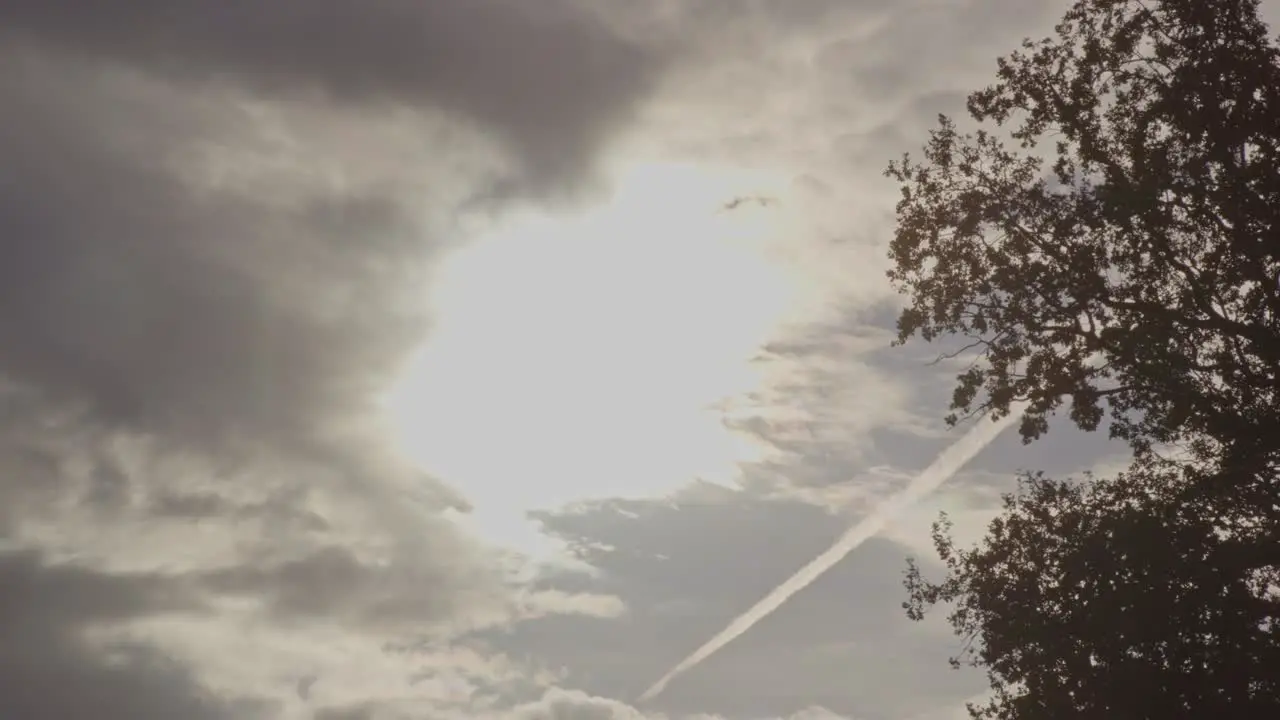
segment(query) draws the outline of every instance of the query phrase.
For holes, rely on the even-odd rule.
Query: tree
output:
[[[948,572],[940,583],[927,582],[913,562],[907,571],[908,615],[917,620],[936,603],[954,604],[949,620],[966,647],[952,662],[986,668],[994,696],[985,706],[969,705],[973,718],[1008,720],[1097,719],[1159,720],[1280,717],[1280,594],[1280,546],[1273,541],[1280,529],[1280,511],[1267,478],[1233,478],[1230,482],[1208,481],[1212,466],[1184,465],[1146,455],[1112,482],[1079,483],[1026,475],[1018,493],[1006,495],[1003,513],[992,522],[981,546],[971,550],[958,549],[949,537],[946,516],[934,526],[934,542]]]
[[[959,375],[948,422],[976,414],[1005,415],[1018,400],[1030,403],[1019,430],[1027,443],[1047,432],[1049,416],[1069,401],[1072,422],[1091,432],[1109,415],[1111,433],[1136,451],[1131,468],[1112,480],[1078,483],[1027,475],[977,548],[956,548],[944,516],[933,533],[947,576],[933,584],[909,563],[907,614],[917,621],[937,603],[952,605],[949,621],[966,643],[963,660],[986,669],[995,695],[988,705],[970,708],[975,719],[1280,717],[1280,420],[1280,53],[1259,18],[1257,0],[1076,0],[1053,36],[998,61],[998,82],[969,96],[968,110],[979,129],[965,134],[944,115],[917,162],[907,155],[886,171],[902,185],[889,279],[907,296],[895,343],[959,336],[971,364]],[[1164,444],[1183,444],[1191,452],[1177,462],[1156,454]]]
[[[905,156],[885,173],[902,184],[889,278],[909,299],[898,321],[898,345],[912,338],[962,337],[974,361],[958,378],[948,422],[989,411],[998,418],[1017,400],[1030,401],[1019,431],[1027,443],[1047,431],[1048,417],[1069,398],[1073,423],[1090,431],[1109,413],[1112,433],[1140,450],[1193,437],[1242,457],[1274,456],[1280,449],[1280,79],[1280,57],[1257,13],[1257,0],[1077,0],[1051,37],[998,61],[998,83],[968,98],[968,111],[981,129],[965,135],[944,115],[924,148],[922,162]]]

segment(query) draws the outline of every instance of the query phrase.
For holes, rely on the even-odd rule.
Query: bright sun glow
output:
[[[555,507],[588,498],[661,496],[695,479],[733,485],[738,464],[758,457],[761,448],[727,429],[717,405],[752,391],[760,383],[748,360],[767,339],[787,308],[790,292],[785,272],[766,258],[765,248],[778,233],[777,210],[749,201],[725,211],[734,197],[781,197],[785,186],[776,178],[690,166],[650,164],[621,173],[611,203],[573,219],[526,215],[511,219],[448,259],[432,289],[436,319],[430,340],[390,402],[406,449],[425,469],[463,491],[482,517],[513,519],[530,509]]]

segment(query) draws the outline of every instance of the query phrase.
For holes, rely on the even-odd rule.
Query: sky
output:
[[[47,2],[7,0],[0,12],[0,420],[0,715],[33,720],[490,718],[494,720],[952,720],[986,687],[980,672],[948,668],[958,643],[940,617],[911,624],[901,609],[906,557],[936,571],[928,525],[945,508],[962,540],[974,542],[1022,467],[1063,475],[1123,465],[1120,447],[1060,424],[1030,448],[1005,432],[954,477],[733,643],[642,704],[642,690],[907,484],[965,431],[942,424],[956,366],[930,363],[939,347],[889,347],[899,299],[884,278],[896,188],[880,174],[889,160],[920,145],[939,112],[962,115],[964,94],[991,81],[996,57],[1049,32],[1067,3],[1014,0],[351,0]]]

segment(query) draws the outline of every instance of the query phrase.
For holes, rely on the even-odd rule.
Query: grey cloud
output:
[[[370,705],[357,705],[353,706],[330,708],[320,708],[315,714],[315,720],[376,720],[378,709]]]
[[[0,539],[15,537],[22,526],[35,519],[47,519],[62,504],[86,502],[101,510],[115,510],[122,505],[128,492],[128,479],[111,456],[103,454],[94,429],[77,422],[76,414],[57,411],[46,403],[40,392],[0,381]],[[78,463],[89,469],[78,481],[68,477],[68,467]]]
[[[709,26],[745,21],[764,28],[773,34],[819,30],[855,20],[874,16],[892,4],[886,0],[755,0],[751,2],[738,2],[734,0],[712,0],[682,4],[681,9],[687,16]]]
[[[555,687],[546,691],[542,698],[515,707],[501,716],[506,720],[664,720],[669,716],[664,714],[649,712],[616,700],[592,695],[581,691]],[[773,717],[782,720],[849,720],[845,717],[819,706],[810,706],[788,715],[757,715],[753,717]],[[700,714],[670,716],[687,720],[725,720],[723,715],[700,713]]]
[[[328,114],[328,101],[292,89],[316,88],[341,105],[368,108],[422,105],[452,108],[508,139],[536,180],[554,183],[581,176],[604,137],[621,121],[651,75],[653,58],[563,4],[541,6],[538,12],[500,2],[386,2],[372,3],[124,3],[71,10],[41,3],[7,3],[0,10],[0,37],[8,38],[0,90],[9,100],[0,156],[0,374],[39,389],[56,403],[85,410],[90,421],[164,436],[233,464],[229,449],[245,443],[308,457],[355,478],[391,471],[384,453],[350,432],[426,328],[406,298],[422,291],[433,242],[415,216],[413,189],[377,184],[349,188],[279,188],[290,200],[198,188],[180,170],[195,148],[241,142],[246,153],[255,151],[253,118],[236,110],[240,88],[278,98],[301,113]],[[436,504],[462,504],[436,483]],[[447,146],[431,152],[448,171]],[[431,177],[437,186],[456,178]]]
[[[49,566],[36,551],[8,555],[0,579],[0,636],[13,647],[51,647],[58,652],[0,652],[11,675],[22,678],[91,675],[85,688],[69,683],[64,690],[84,696],[46,700],[59,708],[100,701],[101,650],[77,639],[82,628],[95,627],[114,636],[136,620],[142,641],[110,651],[125,654],[143,680],[116,664],[104,680],[156,697],[133,699],[121,717],[221,717],[213,714],[157,709],[179,701],[144,679],[159,671],[183,695],[198,694],[206,669],[218,678],[240,661],[231,655],[261,642],[266,659],[283,644],[307,646],[309,637],[341,638],[373,652],[384,641],[417,646],[420,638],[454,638],[472,628],[500,626],[515,617],[582,611],[567,597],[533,598],[534,606],[508,594],[496,569],[486,566],[482,552],[425,507],[413,527],[386,527],[396,518],[377,513],[372,523],[361,519],[364,509],[339,495],[326,498],[304,479],[276,478],[268,467],[244,476],[219,476],[203,463],[164,462],[164,456],[140,457],[127,434],[103,430],[94,423],[65,422],[31,391],[0,395],[0,509],[12,517],[0,529],[2,547],[49,547],[52,554],[77,557],[80,565]],[[263,669],[251,692],[294,704],[296,678],[311,671],[307,661],[285,656],[282,660],[251,659]],[[204,634],[232,632],[221,623],[249,623],[262,637],[223,645]],[[96,491],[103,473],[123,484],[120,503],[100,503]],[[408,692],[415,662],[409,657],[385,666],[399,672]],[[51,685],[23,688],[22,707],[35,707]],[[167,574],[118,571],[119,566],[163,568]],[[359,689],[339,694],[351,700],[362,698]],[[326,671],[330,685],[342,677]],[[70,711],[56,717],[83,717]]]
[[[937,401],[948,396],[967,360],[949,364],[936,364],[939,355],[960,349],[964,341],[945,338],[927,345],[890,346],[899,309],[896,298],[889,302],[843,308],[825,322],[799,327],[766,346],[761,359],[781,377],[755,393],[759,411],[734,420],[732,424],[780,453],[776,457],[743,466],[742,485],[750,491],[818,501],[828,489],[830,501],[848,502],[867,481],[866,469],[880,466],[920,470],[964,431],[944,426],[945,409]],[[998,459],[993,471],[1010,473],[1022,467],[1038,467],[1054,473],[1078,471],[1080,459],[1116,451],[1116,444],[1103,433],[1086,433],[1063,427],[1059,437],[1028,448],[1013,434],[1002,434],[969,467],[980,467],[990,458]],[[911,383],[901,381],[907,371]]]
[[[301,488],[293,487],[276,493],[262,501],[236,501],[209,490],[177,491],[169,489],[159,489],[154,492],[146,511],[149,516],[162,519],[181,520],[198,523],[203,520],[230,520],[234,522],[257,522],[270,523],[276,530],[295,533],[321,535],[333,529],[329,521],[308,506],[308,498]],[[90,505],[101,505],[101,498],[90,496],[85,499]]]
[[[916,152],[933,128],[940,113],[956,119],[965,112],[965,93],[958,91],[939,91],[922,94],[908,101],[897,117],[879,124],[863,132],[846,133],[836,138],[832,144],[835,153],[851,173],[880,174],[890,160],[896,160],[904,152]]]
[[[899,102],[914,94],[960,89],[967,91],[987,82],[994,70],[996,56],[1013,49],[1008,41],[1019,33],[1042,34],[1051,27],[1061,9],[1050,3],[1024,2],[1020,0],[979,0],[967,3],[910,2],[883,16],[884,22],[867,32],[831,40],[815,54],[815,67],[833,91],[854,92],[867,102]],[[953,38],[964,38],[960,45]]]
[[[493,137],[512,154],[522,189],[532,192],[583,182],[601,145],[619,127],[659,69],[652,56],[562,3],[454,2],[126,2],[78,7],[22,1],[0,4],[0,94],[6,101],[0,136],[0,539],[6,547],[46,547],[85,556],[93,568],[71,576],[36,559],[6,560],[0,591],[5,621],[43,649],[21,653],[5,638],[0,706],[16,717],[197,718],[253,715],[201,694],[196,666],[184,670],[143,645],[119,649],[133,660],[106,666],[77,632],[86,622],[115,623],[175,610],[155,598],[179,587],[111,573],[109,567],[182,564],[181,605],[243,596],[264,604],[272,621],[337,623],[356,633],[500,620],[511,610],[498,570],[438,514],[463,504],[453,491],[415,471],[381,432],[375,400],[428,329],[422,307],[451,202],[478,190],[488,168],[466,176],[483,147],[435,141],[441,125]],[[193,545],[188,552],[129,540],[137,536]],[[402,122],[402,135],[385,136],[386,122]]]
[[[335,620],[369,628],[422,625],[455,617],[465,610],[468,601],[456,577],[451,577],[450,568],[427,564],[417,566],[406,561],[383,565],[363,562],[345,547],[328,546],[308,553],[302,557],[256,567],[247,565],[212,572],[203,578],[204,585],[215,592],[265,599],[270,609],[279,619],[290,622],[309,619]],[[439,592],[444,587],[454,592]]]
[[[885,326],[892,321],[877,307],[833,311],[828,320],[795,327],[764,347],[756,361],[769,371],[765,385],[755,392],[746,412],[732,422],[735,428],[752,435],[779,453],[775,458],[745,467],[745,487],[768,492],[786,487],[816,487],[848,481],[850,467],[864,466],[875,457],[880,433],[910,425],[915,420],[904,408],[913,398],[914,388],[899,383],[893,370],[901,365],[901,359],[891,355],[889,345],[892,335]]]
[[[180,151],[190,128],[172,128],[199,109],[141,106],[124,113],[121,104],[151,100],[114,76],[37,63],[18,64],[22,71],[0,77],[10,108],[0,150],[0,372],[88,410],[106,423],[208,444],[269,435],[296,442],[330,418],[335,405],[354,410],[412,338],[413,318],[395,316],[393,294],[426,257],[397,206],[384,198],[338,195],[314,199],[309,206],[284,212],[236,198],[198,196],[157,162]],[[311,296],[282,297],[278,288],[292,280]],[[148,138],[147,147],[128,147],[141,134]]]
[[[567,690],[552,688],[539,700],[516,707],[510,714],[511,720],[642,720],[645,716],[634,708],[620,701],[589,695],[580,691]]]
[[[197,595],[179,581],[156,574],[105,575],[89,569],[66,563],[59,565],[48,564],[40,553],[32,551],[0,552],[0,573],[5,602],[0,605],[0,624],[6,628],[6,634],[34,631],[47,632],[49,628],[69,629],[97,622],[117,621],[145,614],[199,610],[202,606]]]
[[[196,0],[123,0],[109,4],[62,5],[33,0],[15,0],[0,7],[0,37],[46,43],[88,58],[114,60],[185,79],[232,81],[271,94],[320,92],[348,103],[433,104],[464,115],[495,131],[512,147],[533,177],[556,180],[570,179],[586,170],[600,144],[626,117],[660,71],[658,56],[616,36],[592,17],[559,0],[529,3],[506,0],[299,0],[207,2]]]
[[[177,582],[159,575],[109,576],[69,564],[52,564],[35,552],[0,553],[0,669],[0,706],[7,717],[41,720],[60,718],[98,718],[102,720],[167,720],[178,717],[205,720],[266,717],[267,706],[253,700],[221,698],[199,685],[187,672],[150,648],[122,643],[103,649],[86,642],[83,631],[97,624],[168,612],[198,612],[201,604]]]

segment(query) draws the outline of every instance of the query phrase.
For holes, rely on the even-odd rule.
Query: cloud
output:
[[[878,357],[888,345],[891,336],[857,318],[838,318],[793,326],[763,348],[756,361],[764,380],[760,389],[730,407],[730,423],[773,449],[767,460],[747,467],[744,485],[759,492],[799,492],[848,482],[849,468],[861,466],[873,453],[876,439],[872,432],[893,429],[915,429],[919,421],[910,411],[915,391],[902,377],[891,372]]]
[[[626,118],[661,70],[658,57],[616,35],[590,16],[559,0],[531,6],[506,0],[415,2],[391,0],[355,3],[338,0],[208,4],[189,0],[159,4],[151,0],[125,0],[110,7],[72,12],[35,1],[18,0],[0,10],[0,26],[9,40],[39,43],[87,60],[123,63],[184,81],[227,81],[272,96],[294,96],[317,93],[344,103],[393,105],[409,103],[438,107],[476,121],[497,134],[519,159],[524,173],[540,182],[571,180],[589,168],[599,147]]]
[[[510,713],[511,720],[643,720],[646,716],[638,710],[620,701],[592,696],[580,691],[573,691],[554,688],[546,693],[540,700],[519,706]]]
[[[185,717],[203,720],[262,717],[263,706],[247,699],[219,697],[206,691],[185,669],[146,645],[119,644],[106,648],[93,648],[84,631],[98,624],[137,616],[195,612],[201,608],[198,598],[177,584],[154,574],[110,575],[68,564],[49,565],[37,552],[0,552],[0,632],[7,640],[0,649],[0,691],[7,713],[23,718],[86,717],[155,719]],[[94,660],[100,650],[110,658],[109,663]]]
[[[382,527],[358,505],[335,504],[325,485],[283,483],[295,501],[287,505],[271,487],[272,473],[207,482],[208,468],[116,455],[128,438],[115,434],[32,432],[50,419],[29,413],[21,425],[4,427],[1,457],[60,471],[44,477],[23,474],[4,486],[6,507],[22,518],[9,524],[0,558],[5,579],[0,599],[10,637],[30,638],[4,657],[16,678],[40,672],[60,678],[63,696],[28,688],[20,697],[33,718],[44,701],[52,713],[72,702],[95,702],[101,682],[149,693],[151,673],[159,673],[182,697],[157,696],[156,703],[250,703],[268,717],[295,717],[284,710],[314,707],[408,697],[454,704],[476,691],[526,683],[540,671],[487,652],[473,653],[461,638],[477,629],[502,627],[519,620],[571,613],[611,618],[624,610],[617,597],[507,585],[493,556],[429,514],[415,522],[417,537],[404,534],[410,528]],[[204,479],[215,502],[202,504],[199,515],[155,513],[147,498],[152,488],[190,487]],[[176,716],[136,701],[103,718]],[[125,486],[117,494],[143,501],[95,502],[105,476]],[[314,676],[308,699],[295,696],[298,681]],[[431,684],[413,678],[431,666]],[[49,647],[35,654],[27,647]]]
[[[324,435],[336,435],[335,412],[362,412],[368,391],[394,369],[394,359],[411,343],[418,318],[398,309],[407,283],[416,280],[429,253],[398,199],[362,188],[349,192],[308,192],[292,207],[191,186],[164,165],[200,141],[223,141],[230,128],[204,136],[200,128],[217,120],[200,116],[207,99],[113,72],[18,58],[0,81],[15,104],[9,132],[0,141],[0,157],[5,158],[0,199],[3,305],[0,369],[9,379],[37,388],[53,401],[84,410],[87,420],[224,451],[237,444],[259,442],[313,453]]]
[[[388,433],[379,398],[430,328],[426,296],[442,253],[467,239],[456,214],[475,198],[553,196],[592,185],[595,162],[662,71],[658,56],[568,3],[430,2],[124,3],[83,13],[22,1],[0,7],[0,91],[11,104],[0,140],[0,554],[0,624],[28,641],[0,649],[6,706],[24,718],[311,717],[316,710],[405,697],[452,702],[480,688],[540,682],[540,669],[467,646],[467,633],[566,612],[613,618],[626,610],[618,597],[531,587],[504,571],[502,558],[464,533],[446,513],[467,505],[451,487],[420,472]],[[417,679],[425,665],[449,682]]]
[[[669,717],[682,717],[686,720],[724,720],[721,716],[709,714],[670,716],[660,713],[646,712],[619,701],[592,695],[582,691],[552,687],[538,700],[518,706],[505,715],[505,720],[665,720]],[[854,720],[819,706],[811,706],[786,716],[778,716],[775,720]]]

